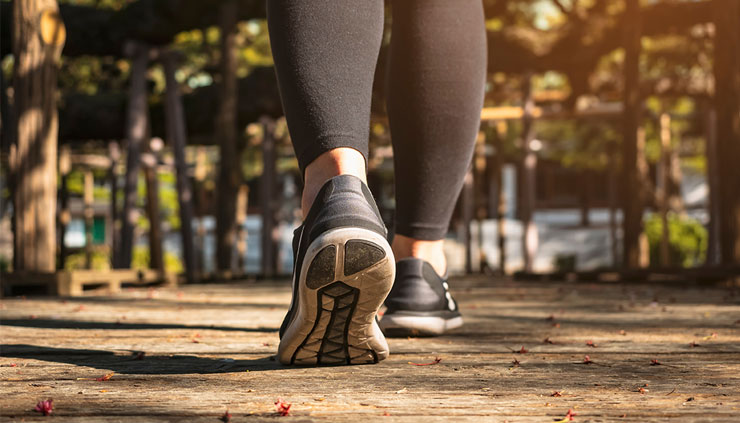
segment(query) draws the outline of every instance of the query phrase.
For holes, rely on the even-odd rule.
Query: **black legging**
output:
[[[396,233],[417,239],[438,240],[444,237],[472,155],[482,107],[486,72],[486,42],[482,0],[392,0],[392,33],[387,83],[387,105],[394,151],[396,191]],[[292,140],[301,170],[326,151],[340,147],[354,148],[368,158],[369,121],[373,78],[383,33],[384,5],[383,0],[267,0],[268,20],[272,48],[281,96]]]

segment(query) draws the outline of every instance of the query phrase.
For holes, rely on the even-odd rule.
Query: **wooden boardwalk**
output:
[[[2,421],[47,421],[33,409],[38,401],[53,398],[55,421],[74,422],[123,421],[217,422],[228,408],[232,422],[289,419],[296,421],[344,421],[366,419],[386,421],[513,421],[550,422],[564,418],[570,408],[576,422],[617,421],[649,422],[676,418],[686,421],[740,421],[740,289],[722,287],[514,282],[477,278],[450,282],[466,319],[466,326],[442,338],[390,339],[391,357],[378,365],[308,368],[285,367],[272,360],[278,341],[277,330],[291,297],[286,282],[233,285],[189,285],[178,288],[130,289],[113,296],[89,296],[65,300],[57,298],[2,298],[1,312],[0,403]],[[274,403],[279,397],[291,405],[289,417],[278,416]]]

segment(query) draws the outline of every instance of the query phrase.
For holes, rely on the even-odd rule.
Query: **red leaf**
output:
[[[432,362],[426,363],[420,363],[408,362],[408,364],[418,366],[424,366],[435,365],[441,362],[442,358],[438,357],[436,357]]]
[[[392,415],[388,412],[386,410],[383,414],[383,416],[390,416]]]
[[[583,364],[590,364],[594,363],[591,359],[589,355],[585,355],[583,360]]]
[[[660,363],[657,359],[653,359],[652,358],[650,366],[651,365],[652,366],[662,365],[662,363]]]
[[[560,420],[556,420],[557,423],[562,423],[570,421],[573,421],[574,419],[573,417],[577,415],[572,409],[569,409],[567,413],[564,417],[564,418]]]
[[[110,372],[112,373],[105,374],[104,376],[94,379],[97,381],[107,381],[111,379],[114,376],[115,372]]]
[[[524,354],[528,352],[528,351],[523,345],[520,350],[516,351],[515,352],[519,354]]]
[[[595,348],[597,347],[597,343],[596,345],[592,340],[587,340],[586,343],[586,345],[590,347]]]
[[[230,423],[231,421],[231,414],[226,409],[225,413],[218,419],[225,423]]]
[[[274,404],[275,404],[277,413],[281,415],[281,416],[285,416],[289,415],[291,406],[293,404],[284,402],[282,399],[278,398]]]
[[[562,391],[555,391],[549,396],[554,397],[562,397]]]
[[[53,410],[53,401],[51,398],[45,401],[39,401],[34,409],[34,411],[40,412],[41,413],[45,416],[52,414]]]

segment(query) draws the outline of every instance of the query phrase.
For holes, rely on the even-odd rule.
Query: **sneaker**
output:
[[[440,335],[450,330],[462,326],[463,320],[456,303],[450,294],[446,276],[440,277],[430,264],[422,259],[414,258],[405,258],[396,263],[396,279],[393,287],[385,302],[387,309],[380,322],[380,327],[387,336],[429,336]]]
[[[387,231],[369,189],[359,178],[348,175],[340,175],[326,182],[318,194],[304,222],[294,233],[293,247],[294,251],[293,295],[290,309],[281,326],[278,359],[283,364],[309,365],[318,364],[352,364],[375,363],[387,357],[389,349],[383,334],[377,325],[376,314],[391,289],[395,273],[394,255],[386,238]]]

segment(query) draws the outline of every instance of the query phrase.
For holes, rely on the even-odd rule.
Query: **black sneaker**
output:
[[[446,276],[441,278],[429,263],[421,259],[415,258],[405,258],[396,263],[396,279],[393,287],[385,302],[387,309],[380,322],[380,327],[387,336],[429,336],[440,335],[447,331],[462,326],[463,320],[456,303],[450,294]]]
[[[295,231],[293,244],[295,263],[293,275],[293,296],[290,309],[281,326],[278,359],[283,364],[351,364],[374,363],[388,357],[388,345],[376,322],[376,314],[392,287],[395,271],[394,257],[386,238],[387,232],[369,189],[358,177],[342,175],[331,179],[322,187],[302,225]]]

